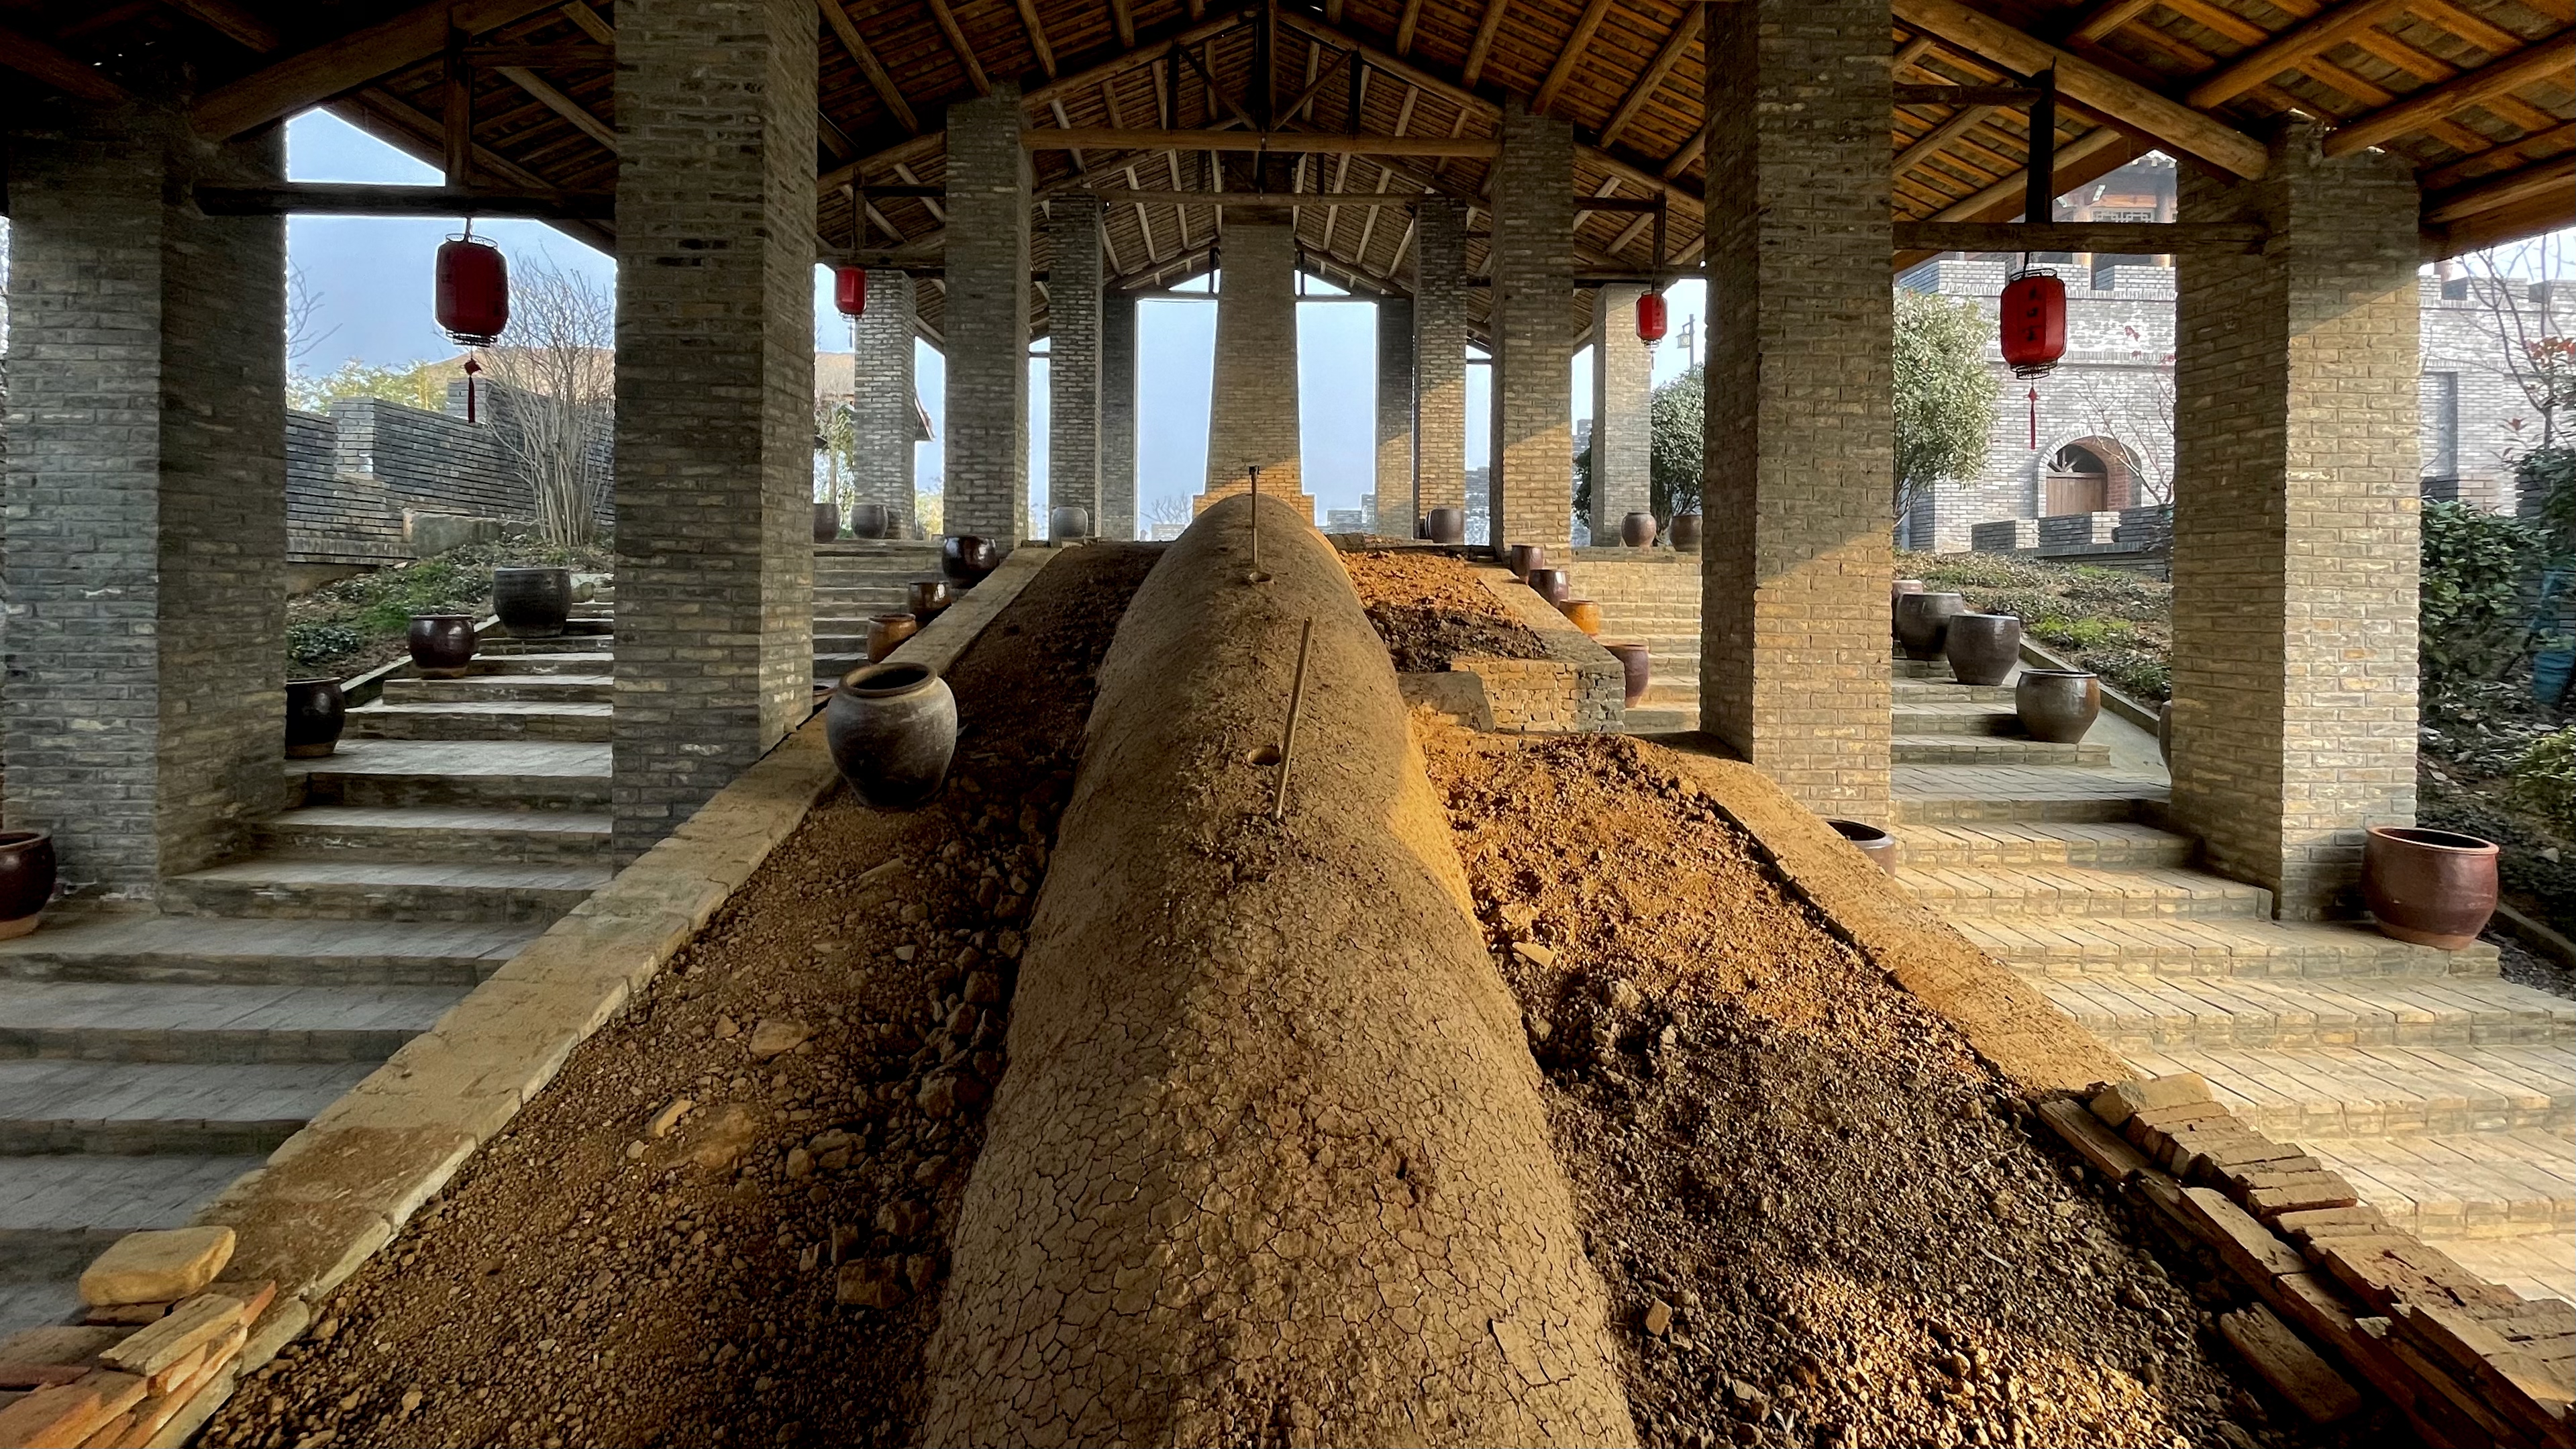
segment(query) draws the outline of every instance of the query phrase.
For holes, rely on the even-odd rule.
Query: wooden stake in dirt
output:
[[[1272,815],[1274,821],[1284,820],[1285,798],[1298,718],[1301,711],[1312,631],[1311,616],[1301,626],[1300,643],[1288,711],[1279,752],[1279,772],[1275,787]]]
[[[1267,576],[1260,569],[1259,526],[1259,514],[1258,505],[1260,469],[1259,465],[1250,465],[1249,470],[1251,495],[1253,500],[1250,528],[1251,534],[1250,570],[1246,579],[1246,583],[1257,584],[1266,581]]]

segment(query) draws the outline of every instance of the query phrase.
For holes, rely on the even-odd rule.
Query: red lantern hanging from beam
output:
[[[436,254],[435,309],[437,324],[455,343],[466,348],[492,345],[507,328],[509,317],[509,294],[506,260],[498,248],[486,240],[471,236],[470,223],[465,234],[443,241]]]
[[[1668,314],[1666,299],[1660,292],[1649,291],[1640,295],[1636,305],[1636,325],[1638,337],[1651,350],[1667,334]]]
[[[2000,298],[2002,357],[2019,378],[2036,378],[2049,373],[2064,355],[2066,344],[2066,294],[2063,282],[2050,270],[2026,267],[2012,275]]]
[[[867,295],[867,273],[864,267],[844,264],[835,269],[835,307],[845,317],[856,319],[864,314]]]

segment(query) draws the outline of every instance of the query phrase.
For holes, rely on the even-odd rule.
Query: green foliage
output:
[[[1705,365],[1695,365],[1686,372],[1651,392],[1649,421],[1650,509],[1663,521],[1679,513],[1696,513],[1702,510],[1703,462],[1705,427]]]
[[[2438,712],[2440,697],[2467,684],[2501,679],[2526,660],[2536,642],[2529,622],[2526,589],[2548,553],[2546,536],[2527,523],[2465,503],[2436,501],[2422,509],[2421,664],[2427,710]]]
[[[2507,791],[2511,801],[2538,814],[2561,832],[2576,834],[2576,725],[2550,731],[2535,738],[2523,753],[2511,773]]]
[[[288,378],[288,405],[307,412],[327,412],[331,402],[341,398],[372,397],[435,413],[444,410],[447,380],[428,360],[399,367],[377,366],[352,358],[328,374],[295,373]]]
[[[2548,532],[2551,551],[2562,559],[2576,556],[2576,447],[2561,445],[2529,449],[2515,459],[2515,474],[2520,498],[2537,498],[2540,518]]]
[[[1915,492],[1945,478],[1967,476],[1982,467],[1996,413],[1996,384],[1983,356],[1989,326],[1973,303],[1899,288],[1895,294],[1893,349],[1895,484],[1899,510]]]
[[[2152,705],[2170,697],[2170,585],[2143,575],[2096,567],[2021,560],[1994,554],[1931,555],[1902,553],[1897,560],[1898,575],[1922,578],[1931,590],[1961,593],[1977,611],[2012,614],[2024,620],[2026,636],[2098,674],[2108,686]]]
[[[356,651],[364,642],[363,635],[347,624],[306,622],[289,625],[287,631],[288,658],[296,666],[307,666]]]

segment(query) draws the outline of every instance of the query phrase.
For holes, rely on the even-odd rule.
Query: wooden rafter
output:
[[[1490,159],[1499,153],[1500,143],[1494,140],[1354,135],[1285,130],[1259,131],[1250,129],[1124,130],[1102,128],[1025,129],[1020,140],[1028,150],[1116,149],[1131,150],[1199,150],[1243,153],[1278,152]]]
[[[2002,108],[1992,105],[1970,105],[1961,108],[1922,137],[1910,144],[1894,158],[1891,170],[1892,177],[1903,177],[1996,115]]]
[[[2338,126],[2325,140],[2323,149],[2328,156],[2343,156],[2420,129],[2469,108],[2488,104],[2517,88],[2566,71],[2576,60],[2576,30],[2563,30],[2545,40],[2461,74],[2448,81],[2411,94],[2386,107]]]
[[[1585,57],[1599,28],[1607,16],[1610,0],[1590,0],[1577,21],[1574,31],[1531,99],[1531,110],[1549,113],[1557,96],[1570,78],[1576,65]]]
[[[527,68],[515,66],[499,66],[495,71],[614,154],[618,149],[618,138],[613,128],[599,120],[573,98]]]
[[[1705,21],[1704,6],[1694,3],[1685,5],[1675,28],[1599,133],[1598,144],[1604,148],[1611,147],[1668,78],[1695,41],[1702,35]]]
[[[2347,41],[2353,35],[2403,11],[2411,0],[2349,0],[2342,5],[2315,15],[2226,64],[2218,72],[2197,82],[2184,98],[2189,105],[2204,108],[2216,106]]]
[[[2417,180],[2428,191],[2445,190],[2492,174],[2497,166],[2537,154],[2546,154],[2576,146],[2576,121],[2568,121],[2467,156],[2443,166],[2420,174]]]
[[[173,6],[254,52],[265,54],[279,48],[284,42],[283,34],[264,19],[232,0],[170,0]]]
[[[1110,0],[1110,8],[1114,26],[1121,46],[1130,49],[1135,47],[1135,29],[1130,0]]]
[[[888,72],[865,41],[841,0],[816,0],[816,6],[822,17],[858,66],[871,88],[906,132],[918,134],[922,128],[910,106]]]
[[[991,83],[981,65],[974,48],[963,32],[947,0],[926,0],[927,5],[954,55],[961,65],[970,84],[979,95],[990,93]]]
[[[1509,0],[1486,0],[1485,8],[1464,63],[1462,73],[1464,85],[1471,89],[1480,78],[1491,48],[1509,4]]]
[[[307,108],[377,78],[440,55],[446,46],[450,27],[472,36],[555,6],[553,0],[435,0],[368,27],[361,28],[275,62],[210,93],[195,106],[190,116],[198,131],[212,139],[226,139]]]
[[[412,157],[434,164],[443,147],[443,123],[382,88],[364,88],[330,105],[335,115]],[[472,157],[477,173],[504,184],[536,192],[551,189],[545,179],[530,169],[477,143]],[[591,221],[560,221],[556,228],[604,252],[614,252],[614,238],[606,229]]]
[[[2499,177],[2492,178],[2434,200],[2429,199],[2422,218],[2428,225],[2445,226],[2485,213],[2502,210],[2540,197],[2576,195],[2576,155],[2562,155]]]
[[[2152,8],[2159,0],[2100,0],[2076,25],[2069,34],[2070,39],[2078,41],[2098,41],[2120,29]]]
[[[1017,9],[1027,35],[1042,69],[1051,80],[1058,74],[1055,55],[1046,35],[1034,0],[1016,0]]]
[[[131,99],[127,90],[109,77],[48,42],[12,29],[0,27],[0,66],[34,78],[79,99],[110,105]]]
[[[1400,59],[1409,54],[1416,33],[1422,0],[1405,0],[1404,7],[1400,15],[1394,37],[1393,52]]]
[[[594,40],[604,45],[614,45],[616,36],[613,27],[583,0],[565,0],[558,10]]]

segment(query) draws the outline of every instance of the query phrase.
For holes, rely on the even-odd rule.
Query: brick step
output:
[[[34,934],[0,943],[0,980],[272,985],[471,986],[517,954],[543,930],[540,925],[496,923],[397,923],[308,920],[230,920],[130,912],[70,912],[57,909]]]
[[[2141,823],[2119,821],[2098,823],[1994,822],[1978,825],[1898,826],[1902,862],[1909,865],[1965,867],[2071,865],[2110,869],[2179,868],[2190,864],[2198,848],[2191,838]]]
[[[2043,983],[2053,1003],[2116,1049],[2426,1046],[2456,1047],[2576,1041],[2576,1002],[2493,978],[2367,978],[2341,982],[2214,977],[2100,976],[2053,980]]]
[[[1916,899],[1952,918],[2033,917],[2120,918],[2192,916],[2269,917],[2271,892],[2202,872],[2176,869],[2108,870],[2069,866],[1972,868],[1900,867],[1897,878]]]
[[[615,873],[607,864],[420,861],[290,857],[262,855],[166,879],[159,885],[159,903],[172,915],[353,920],[550,922],[577,906]]]
[[[441,859],[486,862],[598,862],[607,859],[612,818],[604,813],[449,807],[378,808],[351,806],[305,806],[281,812],[260,827],[261,848],[269,853],[359,859]]]
[[[1891,656],[1891,678],[1935,681],[1940,682],[1955,682],[1955,676],[1947,660],[1943,658],[1928,660],[1910,660],[1898,654]]]
[[[2416,1047],[2285,1048],[2272,1050],[2188,1049],[2124,1053],[2131,1066],[2145,1073],[2199,1072],[2220,1101],[2251,1128],[2279,1141],[2304,1142],[2319,1138],[2369,1138],[2540,1130],[2561,1133],[2576,1131],[2576,1045],[2550,1043],[2460,1048]]]
[[[2095,766],[2109,764],[2110,754],[2106,744],[2059,744],[2025,739],[1958,735],[1897,735],[1891,740],[1891,762],[1902,765],[2054,765]]]
[[[268,1153],[376,1068],[369,1062],[273,1064],[124,1063],[32,1060],[0,1062],[0,1156],[81,1153],[221,1155]]]
[[[448,987],[176,985],[116,983],[0,981],[0,1060],[277,1063],[380,1061],[432,1026],[469,988]]]
[[[2426,1135],[2372,1139],[2316,1138],[2299,1144],[2345,1176],[2366,1200],[2405,1229],[2427,1240],[2518,1238],[2576,1232],[2576,1136],[2542,1131],[2514,1131],[2458,1135]],[[2576,1256],[2561,1262],[2576,1273]]]
[[[1642,701],[1639,706],[1626,710],[1623,715],[1622,732],[1635,734],[1686,732],[1697,729],[1698,711],[1694,708],[1657,707]]]
[[[610,746],[599,743],[460,741],[345,741],[333,757],[289,763],[313,767],[299,772],[306,783],[302,803],[376,808],[424,806],[592,812],[604,809],[609,801]]]
[[[2221,977],[2282,979],[2494,978],[2500,969],[2496,947],[2482,942],[2456,954],[2396,941],[2360,924],[2283,922],[2227,918],[2101,919],[1988,917],[1957,919],[1955,927],[1983,950],[2027,976],[2043,978]]]
[[[1893,679],[1891,683],[1893,702],[1899,710],[1930,704],[1965,704],[1999,705],[2010,711],[2014,703],[2016,690],[2008,685],[1978,686],[1960,684],[1953,681],[1933,681],[1910,679]]]
[[[456,679],[389,678],[384,683],[383,702],[389,704],[430,704],[514,702],[525,703],[614,703],[614,675],[602,672],[587,674],[482,675]]]
[[[865,652],[818,654],[812,660],[813,676],[816,683],[824,685],[835,684],[842,676],[868,663]]]
[[[1989,821],[2103,822],[2135,819],[2142,808],[2165,801],[2169,787],[2161,780],[2103,770],[2013,766],[1929,765],[1898,763],[1890,773],[1898,819],[1920,824],[1962,824]]]
[[[1959,736],[2021,739],[2025,732],[2014,709],[1976,702],[1921,702],[1900,696],[1892,712],[1893,732],[1898,738],[1919,738],[1929,736]]]
[[[578,634],[568,633],[557,637],[524,639],[494,634],[483,636],[478,640],[476,654],[478,658],[501,656],[594,653],[613,649],[613,635],[590,633]]]
[[[941,547],[939,540],[883,539],[869,540],[841,539],[814,545],[813,552],[816,569],[886,559],[923,558],[936,565]]]
[[[613,736],[613,705],[609,703],[531,703],[473,700],[454,703],[369,705],[348,711],[345,738],[407,740],[544,740],[578,742],[608,742]]]
[[[493,656],[478,654],[468,665],[468,678],[489,677],[575,675],[614,677],[614,653],[595,650],[533,653],[511,653]]]
[[[71,1285],[99,1252],[128,1231],[182,1226],[235,1179],[264,1165],[259,1155],[64,1155],[0,1157],[0,1280],[46,1278],[61,1280],[66,1306],[77,1299]],[[11,1325],[0,1324],[0,1332],[15,1331]]]
[[[2469,1271],[2532,1300],[2554,1298],[2576,1302],[2576,1232],[2560,1232],[2491,1238],[2448,1238],[2438,1243],[2441,1250]]]

